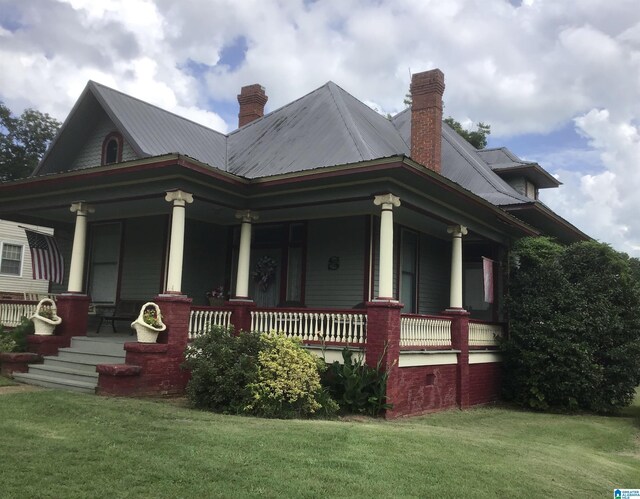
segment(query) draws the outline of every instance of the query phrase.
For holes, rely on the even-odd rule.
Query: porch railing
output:
[[[217,308],[205,307],[192,307],[190,315],[189,326],[189,339],[192,340],[199,334],[207,330],[212,326],[216,326],[229,327],[232,311]]]
[[[251,312],[251,330],[266,333],[273,331],[282,333],[289,337],[295,337],[305,341],[322,341],[332,343],[365,344],[366,340],[366,314],[362,313],[339,311],[295,310],[265,309]]]
[[[475,347],[484,346],[490,347],[499,345],[499,339],[504,335],[504,329],[502,324],[469,321],[469,346]]]
[[[451,347],[451,321],[449,318],[423,315],[415,315],[403,314],[401,317],[401,325],[400,346]]]
[[[19,325],[23,316],[28,318],[35,314],[38,302],[37,301],[21,300],[0,300],[0,323],[7,327],[15,327]]]

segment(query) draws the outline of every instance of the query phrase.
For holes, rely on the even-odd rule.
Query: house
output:
[[[50,234],[54,233],[50,228],[20,224],[0,219],[0,299],[17,299],[21,300],[27,297],[45,295],[49,292],[49,281],[42,279],[33,279],[32,266],[32,260],[24,227],[32,230]]]
[[[362,348],[369,363],[381,362],[390,371],[388,394],[395,406],[388,418],[491,401],[499,391],[500,359],[495,337],[504,334],[502,299],[506,255],[512,242],[524,236],[546,234],[568,243],[588,237],[538,200],[538,189],[558,187],[559,182],[536,163],[522,161],[506,148],[477,151],[441,120],[444,76],[438,69],[412,75],[412,107],[387,120],[332,82],[264,116],[267,93],[259,84],[243,87],[239,95],[239,129],[225,135],[94,82],[90,81],[31,178],[0,185],[0,217],[54,227],[68,266],[63,285],[51,289],[58,294],[58,312],[65,319],[57,336],[32,344],[34,350],[49,353],[68,345],[72,336],[85,334],[88,302],[105,305],[125,300],[154,300],[160,304],[169,331],[154,345],[126,343],[126,364],[99,366],[98,393],[130,394],[181,391],[185,382],[178,366],[187,339],[206,321],[231,322],[237,329],[282,330],[311,344]],[[223,306],[208,306],[205,293],[221,285],[228,300]]]

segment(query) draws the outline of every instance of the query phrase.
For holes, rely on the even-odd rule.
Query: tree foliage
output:
[[[51,141],[55,136],[61,124],[48,114],[32,109],[27,109],[19,116],[14,116],[11,111],[4,103],[0,102],[0,181],[4,181],[27,177],[36,167]]]
[[[510,279],[508,300],[510,337],[505,344],[505,396],[521,405],[537,409],[584,410],[611,412],[630,403],[640,380],[640,285],[629,258],[604,244],[595,242],[583,242],[564,247],[545,238],[525,238],[515,245],[510,264]]]
[[[487,143],[487,136],[490,135],[490,125],[481,122],[477,122],[475,130],[468,130],[463,127],[460,122],[456,121],[453,117],[449,116],[443,120],[450,126],[461,136],[477,149],[482,149],[486,147]]]

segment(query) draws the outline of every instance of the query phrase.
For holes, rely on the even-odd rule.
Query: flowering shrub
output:
[[[323,365],[322,361],[302,348],[300,342],[277,334],[262,335],[264,347],[258,354],[258,373],[256,381],[248,386],[253,398],[246,408],[254,414],[269,417],[305,417],[315,413],[324,407],[325,413],[335,413],[338,405],[324,393],[320,383],[319,366]]]
[[[226,298],[226,292],[223,285],[219,285],[219,286],[211,290],[206,292],[205,295],[207,298],[216,299],[221,299],[221,300]]]
[[[3,326],[0,323],[0,352],[23,352],[27,351],[27,336],[34,333],[34,329],[33,322],[25,317],[22,317],[20,325],[19,325],[11,330],[5,330]]]
[[[187,387],[187,397],[193,406],[218,412],[286,418],[307,416],[320,414],[326,416],[335,414],[337,406],[320,385],[319,369],[325,364],[303,349],[300,344],[283,336],[243,332],[236,336],[228,329],[213,326],[210,331],[197,337],[187,349],[185,367],[191,370],[191,378]]]

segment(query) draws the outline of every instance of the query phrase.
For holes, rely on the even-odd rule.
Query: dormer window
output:
[[[107,135],[103,143],[102,154],[102,165],[107,165],[121,162],[122,158],[122,146],[123,142],[122,135],[116,131]]]

